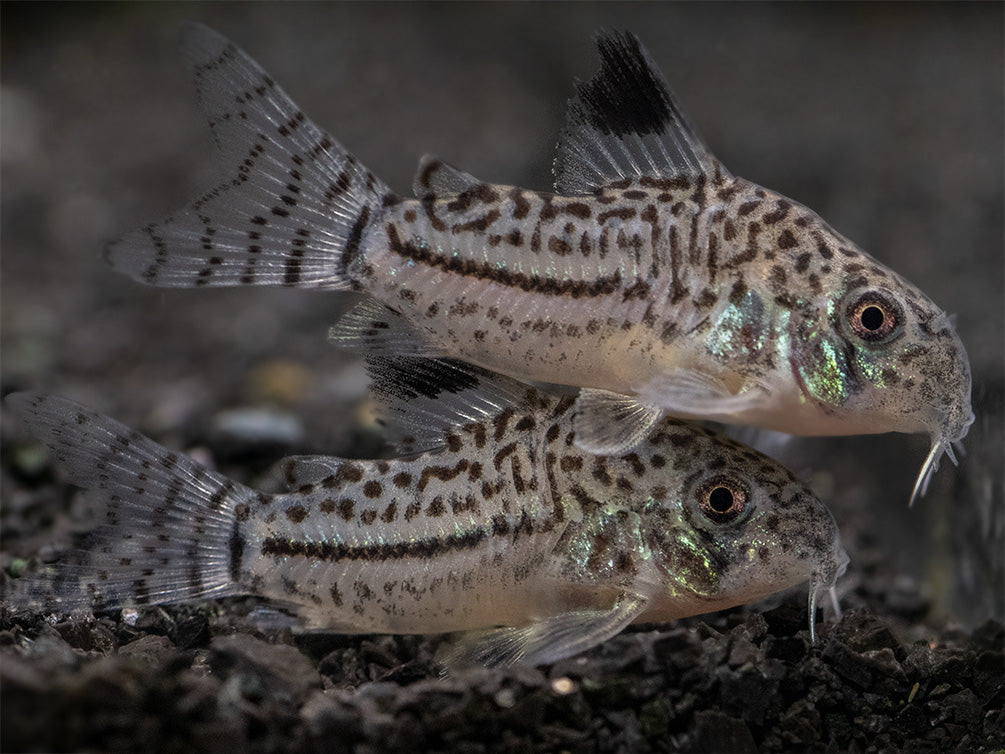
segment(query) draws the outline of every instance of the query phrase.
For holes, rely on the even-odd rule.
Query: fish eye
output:
[[[845,311],[846,320],[853,334],[858,338],[870,344],[880,344],[888,341],[900,333],[903,325],[903,311],[899,303],[892,297],[881,291],[870,290],[853,297]]]
[[[736,521],[746,510],[750,497],[749,489],[746,484],[737,479],[727,476],[716,476],[700,485],[696,493],[699,510],[704,517],[716,524],[727,524]]]

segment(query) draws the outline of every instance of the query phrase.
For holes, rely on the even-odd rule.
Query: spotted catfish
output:
[[[174,216],[128,235],[108,249],[111,265],[145,283],[163,286],[271,285],[363,291],[371,296],[332,330],[335,342],[367,352],[457,358],[528,381],[582,387],[576,408],[577,444],[586,450],[617,454],[638,445],[664,413],[807,435],[836,435],[895,431],[929,433],[933,446],[914,491],[924,488],[943,453],[964,436],[972,421],[970,363],[949,319],[925,294],[838,234],[808,208],[730,173],[698,138],[642,44],[627,32],[599,36],[600,72],[576,89],[557,151],[555,194],[485,183],[432,157],[423,158],[413,186],[417,199],[401,199],[304,115],[262,69],[235,46],[203,26],[189,26],[183,41],[202,105],[222,154],[221,182]]]
[[[284,462],[290,493],[270,495],[249,489],[66,399],[19,393],[5,401],[49,447],[69,481],[92,490],[107,509],[88,556],[48,583],[30,582],[13,601],[43,599],[51,610],[159,602],[247,593],[269,597],[297,608],[307,627],[342,633],[475,631],[448,658],[451,663],[547,663],[592,647],[637,621],[664,621],[745,603],[808,580],[811,636],[817,593],[832,586],[847,562],[830,512],[802,485],[771,459],[700,427],[667,418],[635,452],[621,457],[591,456],[573,445],[570,398],[546,397],[516,383],[490,379],[469,368],[419,359],[412,364],[380,366],[379,382],[415,430],[407,440],[436,446],[401,460],[358,461],[327,457],[298,457]]]

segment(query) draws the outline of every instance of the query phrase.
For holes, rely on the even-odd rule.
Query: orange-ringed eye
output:
[[[886,340],[899,329],[902,321],[901,309],[897,302],[877,291],[869,291],[856,298],[847,309],[847,317],[851,330],[856,336],[869,343],[876,343]]]
[[[707,481],[698,488],[697,495],[697,500],[701,514],[714,523],[719,524],[731,523],[741,516],[745,510],[749,501],[749,491],[746,485],[738,480],[727,476],[717,476]]]

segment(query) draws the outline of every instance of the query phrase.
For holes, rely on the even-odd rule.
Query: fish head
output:
[[[819,299],[811,314],[800,321],[791,354],[793,372],[807,402],[816,404],[825,416],[823,434],[856,434],[889,432],[922,433],[930,436],[933,448],[921,471],[912,498],[924,490],[944,451],[955,461],[951,446],[965,436],[974,419],[971,403],[971,372],[967,354],[949,316],[919,289],[844,241],[848,262],[831,281],[835,296]]]
[[[663,593],[679,617],[748,603],[808,581],[812,608],[820,591],[831,588],[848,563],[833,516],[815,494],[775,460],[722,436],[710,433],[700,436],[699,449],[683,462],[694,467],[673,490],[674,505],[663,504],[660,515],[648,521],[649,550],[663,571]],[[810,611],[810,631],[814,632],[814,613]],[[657,440],[667,433],[656,432]]]

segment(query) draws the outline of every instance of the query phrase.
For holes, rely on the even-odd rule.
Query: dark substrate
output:
[[[118,613],[53,625],[0,605],[0,749],[7,751],[626,751],[994,751],[1005,748],[1003,709],[1003,306],[1003,8],[1001,4],[114,4],[5,4],[2,9],[2,272],[0,276],[1,390],[40,389],[77,399],[177,449],[196,452],[242,482],[260,483],[262,470],[287,452],[371,456],[382,448],[366,414],[363,369],[324,343],[326,329],[350,302],[323,294],[268,290],[162,291],[111,274],[99,258],[104,242],[176,208],[210,182],[213,150],[173,41],[182,20],[204,20],[248,49],[311,115],[397,191],[407,193],[417,156],[431,151],[485,179],[545,190],[571,79],[590,76],[597,62],[589,37],[600,27],[632,29],[642,37],[713,149],[733,171],[811,206],[836,228],[954,312],[973,367],[975,422],[959,470],[946,465],[913,511],[905,503],[928,440],[898,436],[798,440],[768,449],[811,484],[835,513],[852,566],[838,586],[846,617],[838,624],[825,612],[817,646],[808,645],[803,591],[771,606],[631,630],[584,655],[547,668],[465,672],[441,681],[433,658],[442,638],[297,636],[287,627],[260,628],[252,599],[147,609],[125,624]],[[0,568],[5,580],[92,524],[85,505],[55,481],[47,457],[4,415],[0,493]],[[263,437],[226,438],[229,409],[266,417]]]
[[[587,654],[542,669],[466,670],[451,678],[439,678],[434,656],[439,640],[413,637],[339,637],[250,629],[234,616],[248,611],[245,602],[144,609],[131,625],[113,613],[92,621],[72,620],[49,625],[39,614],[0,612],[0,645],[4,751],[135,751],[138,743],[153,751],[285,752],[490,751],[706,751],[710,752],[837,751],[991,752],[1005,746],[1002,624],[990,620],[971,632],[913,625],[908,633],[933,637],[906,642],[895,628],[925,606],[915,595],[900,593],[900,607],[880,603],[885,619],[868,608],[851,609],[838,624],[822,624],[817,647],[810,647],[802,601],[791,599],[764,613],[738,612],[651,630],[634,628]]]

